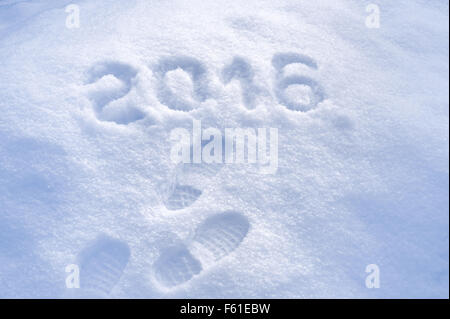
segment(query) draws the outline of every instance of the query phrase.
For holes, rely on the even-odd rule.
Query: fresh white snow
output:
[[[94,1],[0,0],[0,297],[18,297],[201,298],[400,298],[449,298],[449,78],[448,1],[373,0],[380,10],[380,28],[366,27],[368,1],[234,0],[225,1],[177,0],[100,0]],[[192,130],[193,120],[201,120],[203,128],[278,128],[278,169],[276,174],[261,174],[254,164],[210,164],[174,165],[170,158],[170,132],[177,127]],[[81,289],[66,289],[66,265],[80,265]],[[375,263],[380,269],[380,288],[366,288],[366,266]],[[79,6],[80,28],[66,28],[68,4]]]

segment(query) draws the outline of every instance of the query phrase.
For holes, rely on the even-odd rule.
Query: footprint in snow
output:
[[[186,243],[177,245],[162,251],[161,255],[154,265],[154,278],[165,287],[171,288],[187,282],[195,276],[201,274],[202,270],[211,266],[219,260],[225,257],[238,248],[249,231],[250,225],[248,219],[240,213],[232,211],[227,211],[208,218],[197,228],[192,239]]]
[[[222,154],[222,163],[193,163],[193,147],[191,144],[190,151],[190,163],[180,163],[178,166],[175,181],[172,181],[171,187],[163,199],[165,207],[170,210],[180,210],[190,206],[204,193],[196,187],[188,184],[190,183],[195,185],[204,184],[207,180],[212,178],[223,168],[226,155]],[[202,140],[202,149],[212,140],[212,136],[210,140]],[[222,148],[225,148],[225,138],[222,138]]]
[[[202,193],[201,191],[191,186],[187,185],[176,185],[171,193],[164,203],[167,209],[172,210],[178,210],[183,209],[191,205],[199,198]]]
[[[130,250],[127,243],[107,236],[100,236],[80,253],[78,264],[80,268],[80,287],[84,295],[95,297],[106,297],[116,285],[119,281],[130,258]]]

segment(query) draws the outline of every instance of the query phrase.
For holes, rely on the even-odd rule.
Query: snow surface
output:
[[[48,0],[26,1],[0,0],[0,221],[0,297],[75,297],[98,296],[117,298],[232,297],[289,298],[328,297],[384,298],[449,297],[449,128],[448,1],[376,0],[380,10],[380,29],[365,27],[367,1],[233,0],[223,1],[131,0],[65,1]],[[279,168],[275,175],[263,175],[252,165],[174,165],[170,160],[170,130],[179,127],[191,128],[193,119],[202,120],[203,127],[278,127],[279,141]],[[70,264],[80,265],[81,289],[67,289],[65,267]],[[366,289],[366,265],[377,264],[380,270],[380,289]],[[80,5],[80,28],[65,28],[68,3]],[[306,76],[310,82],[296,81],[285,90],[279,76]],[[176,67],[186,65],[191,73]],[[283,62],[305,62],[283,66]]]

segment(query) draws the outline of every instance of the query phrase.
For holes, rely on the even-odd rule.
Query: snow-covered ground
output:
[[[374,0],[379,9],[380,26],[376,28],[365,20],[376,12],[366,11],[369,1],[233,0],[224,1],[180,0],[71,0],[0,0],[0,297],[75,297],[98,296],[116,298],[233,297],[287,298],[330,297],[382,298],[449,297],[449,78],[448,1]],[[177,127],[192,130],[193,120],[201,120],[203,128],[278,128],[278,169],[275,174],[262,174],[253,164],[174,164],[170,157],[171,147],[170,132]],[[79,265],[81,289],[66,288],[67,265]],[[373,264],[379,269],[380,288],[366,288],[366,266]],[[73,27],[74,10],[79,8],[79,27]]]

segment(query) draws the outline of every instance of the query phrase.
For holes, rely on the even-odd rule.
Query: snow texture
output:
[[[180,0],[70,0],[0,0],[0,298],[67,298],[76,297],[143,298],[449,298],[449,40],[448,1],[378,0],[380,28],[367,28],[367,1],[235,0],[222,1]],[[279,128],[279,165],[276,174],[261,174],[254,164],[174,164],[170,159],[170,131],[176,127],[192,131],[193,119],[202,121],[203,128]],[[79,265],[81,289],[66,288],[66,265]],[[371,263],[380,269],[380,288],[367,289],[365,269]],[[67,4],[79,6],[80,28],[66,28]]]

